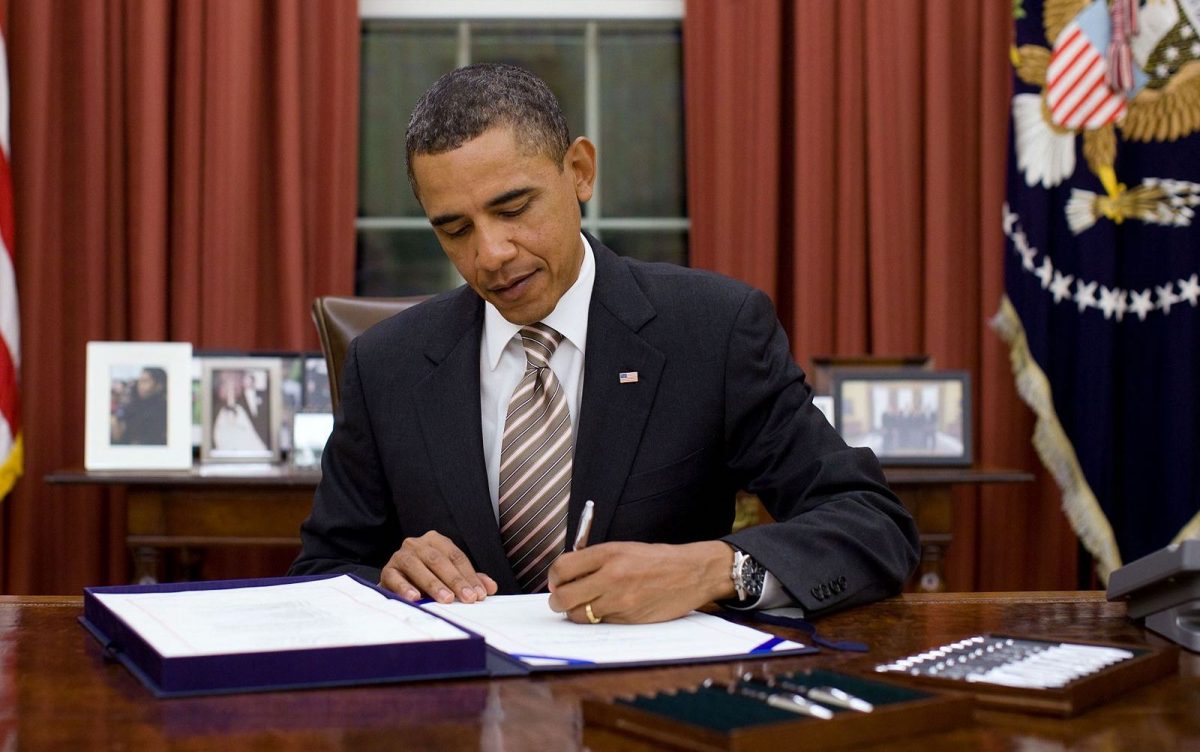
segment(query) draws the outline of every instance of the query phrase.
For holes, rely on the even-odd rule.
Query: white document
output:
[[[491,596],[478,603],[426,604],[422,607],[483,636],[488,644],[530,665],[546,666],[653,662],[746,655],[757,649],[773,652],[805,648],[804,644],[788,641],[775,641],[772,635],[707,614],[696,612],[669,622],[633,625],[609,624],[577,624],[549,608],[547,593],[525,595]]]
[[[413,606],[390,599],[345,575],[327,579],[269,586],[175,592],[96,594],[96,598],[145,640],[163,657],[179,657],[402,643],[468,638],[462,630]]]

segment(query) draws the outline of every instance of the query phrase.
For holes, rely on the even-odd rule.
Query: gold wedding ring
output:
[[[585,614],[588,620],[592,624],[597,624],[601,623],[602,619],[601,617],[597,617],[593,612],[590,602],[585,605]]]

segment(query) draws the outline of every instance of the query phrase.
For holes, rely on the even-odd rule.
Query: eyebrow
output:
[[[487,202],[486,207],[490,209],[506,204],[516,199],[532,194],[536,190],[532,187],[523,187],[510,190],[495,197]],[[444,214],[430,218],[430,224],[435,227],[447,224],[458,220],[462,218],[463,214]]]

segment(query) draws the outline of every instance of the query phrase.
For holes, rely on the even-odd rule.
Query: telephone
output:
[[[1145,619],[1145,627],[1194,652],[1200,652],[1200,539],[1189,539],[1168,546],[1134,561],[1111,574],[1107,591],[1107,600],[1127,600],[1128,616],[1135,619]]]

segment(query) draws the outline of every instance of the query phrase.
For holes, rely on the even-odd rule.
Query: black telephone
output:
[[[1107,594],[1109,600],[1127,600],[1129,617],[1144,620],[1146,627],[1193,652],[1200,652],[1200,539],[1189,539],[1168,546],[1133,562],[1117,570],[1110,576]]]

